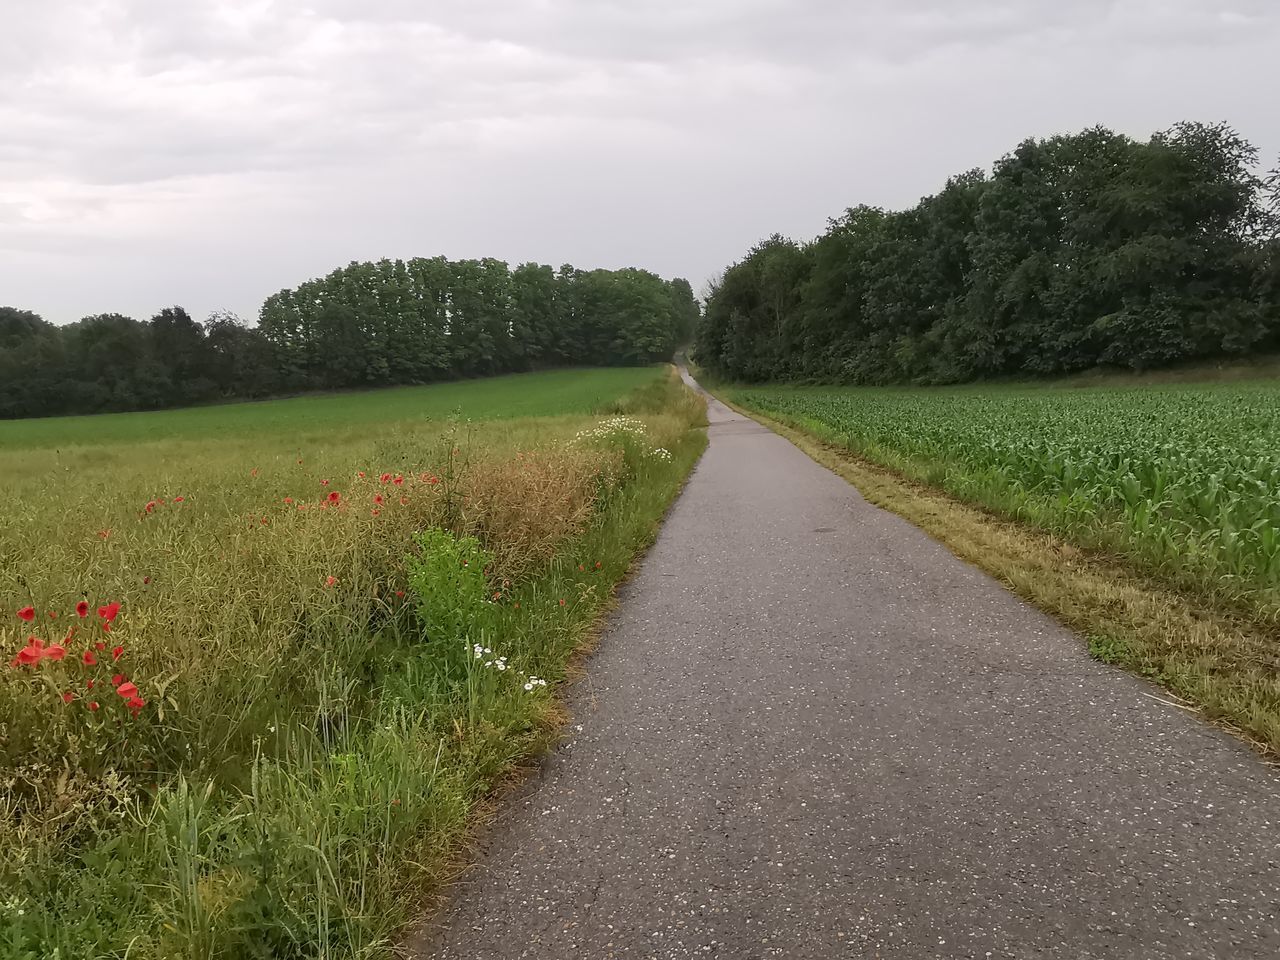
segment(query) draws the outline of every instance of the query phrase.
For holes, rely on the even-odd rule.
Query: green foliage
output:
[[[1124,554],[1141,568],[1216,596],[1230,598],[1267,617],[1280,616],[1280,450],[1280,386],[1260,383],[1247,385],[1109,389],[959,388],[928,390],[856,388],[760,388],[735,391],[732,398],[777,419],[810,429],[869,458],[955,495],[1081,543]]]
[[[677,345],[688,341],[700,311],[687,280],[668,281],[641,269],[581,271],[529,263],[514,269],[494,258],[453,262],[440,258],[356,263],[266,298],[257,327],[248,327],[232,314],[219,312],[200,325],[179,307],[167,308],[145,323],[111,313],[57,328],[29,311],[0,306],[0,419],[115,411],[152,410],[232,399],[257,399],[288,392],[413,384],[565,366],[642,365],[671,359]]]
[[[941,192],[900,213],[858,206],[831,222],[826,234],[802,246],[776,236],[752,249],[714,285],[697,338],[697,362],[721,377],[758,382],[774,379],[820,380],[875,384],[902,382],[941,383],[1015,375],[1047,375],[1103,366],[1149,369],[1197,359],[1238,356],[1280,347],[1280,209],[1276,203],[1277,180],[1265,182],[1252,172],[1257,151],[1227,126],[1183,123],[1142,143],[1100,127],[1043,141],[1027,140],[996,164],[990,177],[977,170],[950,179]]]

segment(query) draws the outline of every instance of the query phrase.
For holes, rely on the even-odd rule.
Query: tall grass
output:
[[[67,638],[65,658],[2,669],[0,706],[0,955],[19,957],[373,957],[383,955],[421,890],[440,878],[471,807],[513,763],[539,747],[555,729],[554,685],[701,450],[698,403],[672,380],[649,377],[649,385],[627,403],[641,429],[597,433],[598,417],[571,416],[494,424],[424,425],[343,433],[299,451],[283,437],[82,448],[11,478],[0,523],[4,611],[0,616],[0,646],[13,653],[33,634],[49,645]],[[146,704],[132,708],[115,690],[120,673]],[[96,608],[121,603],[109,627]],[[29,606],[36,612],[30,624],[9,613]]]

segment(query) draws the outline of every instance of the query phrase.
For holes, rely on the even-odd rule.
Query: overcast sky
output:
[[[757,240],[775,231],[806,239],[853,203],[908,206],[957,171],[989,164],[1026,136],[1046,136],[1101,123],[1142,138],[1181,119],[1227,120],[1261,149],[1269,167],[1280,153],[1280,3],[1270,0],[352,0],[0,0],[0,303],[32,309],[58,323],[105,310],[147,317],[166,304],[184,304],[198,320],[220,307],[254,319],[264,296],[354,260],[443,255],[609,267],[640,266],[701,285]]]

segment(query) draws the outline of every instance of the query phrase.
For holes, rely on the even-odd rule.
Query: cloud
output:
[[[31,307],[60,322],[107,308],[144,315],[177,300],[198,313],[226,305],[252,316],[264,295],[354,258],[444,254],[616,266],[632,263],[701,281],[774,229],[806,236],[851,202],[908,204],[962,168],[988,164],[1020,139],[1102,123],[1142,136],[1182,118],[1232,121],[1273,157],[1280,149],[1271,122],[1280,13],[1263,0],[979,0],[961,5],[945,0],[647,0],[510,0],[350,2],[48,0],[8,11],[0,53],[0,301]]]

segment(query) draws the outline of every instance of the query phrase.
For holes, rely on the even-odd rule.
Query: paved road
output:
[[[710,446],[635,580],[574,698],[569,737],[505,811],[420,955],[471,960],[522,958],[1073,958],[1277,958],[1280,949],[1280,777],[1232,738],[1148,696],[1152,687],[1088,659],[1077,639],[900,519],[865,503],[852,488],[779,437],[712,401]]]

